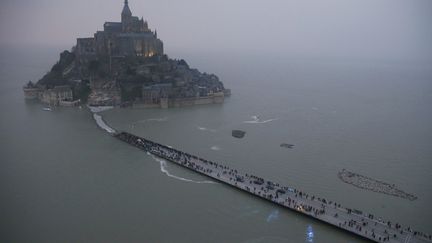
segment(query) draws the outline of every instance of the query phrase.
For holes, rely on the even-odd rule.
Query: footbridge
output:
[[[288,209],[328,224],[366,239],[376,242],[413,243],[432,243],[431,235],[413,230],[409,227],[404,227],[398,223],[383,220],[375,216],[356,209],[345,207],[335,202],[322,197],[318,197],[288,186],[281,185],[258,176],[241,172],[228,166],[204,159],[199,157],[146,139],[126,132],[120,132],[112,135],[118,139],[156,156],[233,187],[240,190]]]

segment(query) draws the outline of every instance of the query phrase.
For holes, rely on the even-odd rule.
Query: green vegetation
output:
[[[82,101],[80,102],[86,103],[88,99],[89,94],[91,93],[91,89],[89,85],[89,83],[86,79],[86,81],[83,81],[73,87],[74,100],[75,99],[79,99]]]
[[[61,53],[59,62],[58,62],[52,66],[51,71],[44,75],[44,77],[40,80],[38,82],[39,85],[46,86],[47,88],[51,88],[55,86],[68,84],[68,75],[64,73],[70,68],[70,66],[74,64],[75,58],[75,54],[72,53],[68,51],[65,51]]]
[[[123,102],[134,101],[138,98],[142,98],[142,87],[141,85],[137,86],[129,86],[123,85],[119,88],[121,88],[121,94],[122,100]]]

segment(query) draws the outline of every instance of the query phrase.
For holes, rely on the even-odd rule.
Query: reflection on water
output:
[[[314,234],[313,229],[311,225],[308,225],[306,232],[306,242],[310,242],[312,243],[314,238]]]
[[[273,221],[278,219],[279,215],[279,210],[274,210],[268,215],[267,220],[268,224],[269,223]]]

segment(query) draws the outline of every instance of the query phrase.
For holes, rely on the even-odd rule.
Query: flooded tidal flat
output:
[[[289,68],[274,69],[252,58],[234,59],[227,63],[216,58],[198,63],[199,57],[190,56],[187,60],[205,70],[215,70],[233,91],[233,95],[222,105],[163,110],[112,109],[99,113],[107,124],[118,132],[124,130],[227,165],[318,196],[430,233],[432,196],[430,191],[432,170],[430,146],[431,102],[430,71],[408,65],[395,67],[377,64],[371,72],[370,65],[289,61]],[[204,239],[210,242],[364,242],[349,234],[216,183],[207,183],[208,179],[169,163],[165,163],[113,138],[97,126],[88,109],[60,108],[47,112],[42,110],[43,105],[24,102],[21,95],[21,85],[16,81],[39,77],[46,68],[13,68],[1,69],[2,101],[5,105],[0,128],[4,138],[1,143],[2,215],[1,224],[6,233],[0,236],[8,242],[117,241],[199,242]],[[418,196],[417,200],[411,201],[355,188],[341,181],[336,175],[342,168],[402,186],[404,190]],[[243,130],[248,133],[242,140],[231,137],[232,130]],[[260,71],[244,73],[246,63]],[[258,94],[270,89],[274,96],[264,98]],[[281,143],[295,144],[294,150],[280,147]],[[54,63],[56,54],[47,63]]]

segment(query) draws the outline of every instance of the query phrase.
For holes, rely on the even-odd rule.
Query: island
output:
[[[92,38],[78,38],[75,46],[61,53],[59,61],[36,83],[29,81],[23,88],[25,98],[36,100],[51,106],[73,106],[85,103],[91,106],[131,106],[145,108],[163,108],[189,106],[194,105],[224,103],[224,98],[230,95],[230,90],[225,88],[223,84],[215,74],[201,73],[198,69],[191,68],[185,60],[171,59],[164,52],[163,42],[158,38],[157,31],[149,28],[147,21],[132,15],[128,1],[125,0],[121,16],[121,22],[104,22],[103,31],[97,31]]]

